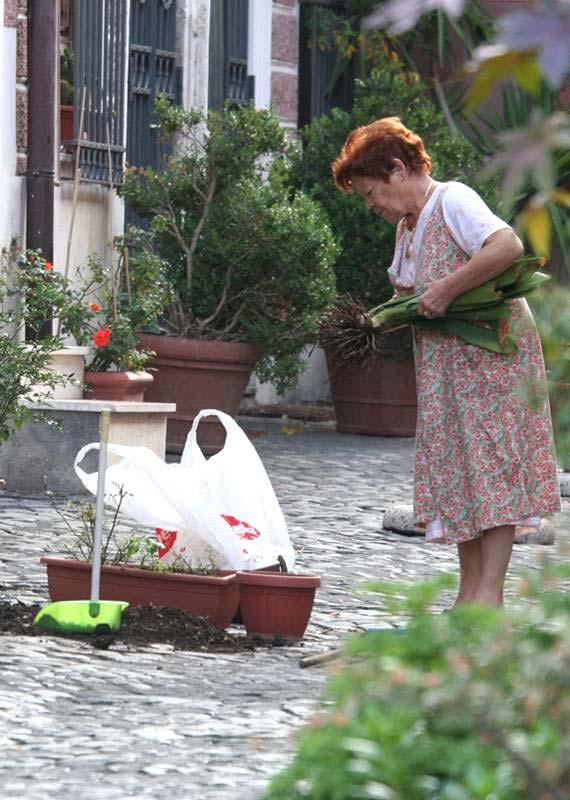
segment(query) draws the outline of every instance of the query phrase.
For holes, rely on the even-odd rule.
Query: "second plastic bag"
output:
[[[107,468],[105,478],[105,500],[113,507],[121,506],[121,511],[143,525],[156,528],[162,546],[160,554],[162,562],[169,565],[181,558],[194,567],[200,566],[210,547],[214,552],[220,568],[245,570],[258,569],[276,564],[281,556],[289,570],[293,570],[295,558],[284,517],[262,462],[247,436],[230,416],[218,410],[208,409],[200,412],[195,418],[179,464],[165,462],[147,448],[109,444],[108,451],[121,459],[117,463]],[[197,428],[201,419],[208,416],[216,416],[226,430],[226,441],[221,451],[206,460],[197,442]],[[76,456],[74,467],[77,475],[87,489],[95,494],[98,473],[87,473],[78,466],[89,451],[98,449],[98,443],[93,443],[82,448]]]

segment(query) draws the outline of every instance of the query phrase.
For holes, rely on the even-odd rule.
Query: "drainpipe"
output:
[[[47,260],[52,261],[54,249],[54,190],[56,146],[56,106],[60,97],[57,91],[59,36],[59,0],[28,0],[28,120],[27,129],[28,143],[27,164],[26,243],[28,248],[40,248]],[[46,321],[46,332],[51,334],[51,321]]]

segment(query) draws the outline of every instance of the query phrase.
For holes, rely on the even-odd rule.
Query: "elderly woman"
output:
[[[426,530],[427,541],[457,544],[461,580],[456,605],[471,601],[502,607],[504,582],[511,555],[516,524],[538,527],[542,516],[559,510],[560,498],[541,344],[525,300],[512,301],[508,324],[517,335],[517,352],[507,355],[493,353],[446,334],[417,328],[414,332],[418,404],[414,500],[415,522]],[[431,161],[420,138],[392,116],[352,131],[332,169],[339,189],[359,194],[373,213],[390,223],[398,223],[394,258],[388,272],[396,293],[422,291],[418,310],[428,318],[442,316],[455,297],[501,274],[524,250],[513,230],[493,213],[472,189],[458,182],[437,182],[430,177]]]

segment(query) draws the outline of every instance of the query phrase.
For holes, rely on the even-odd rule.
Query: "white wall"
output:
[[[113,237],[122,234],[124,214],[122,201],[103,185],[83,183],[79,187],[77,208],[73,225],[69,263],[69,277],[73,278],[76,268],[85,265],[90,255],[98,255],[108,262],[113,256],[112,244]],[[65,269],[72,216],[73,202],[73,180],[62,180],[55,186],[54,207],[54,267],[62,273]]]
[[[178,39],[177,48],[182,60],[183,74],[182,104],[186,108],[193,108],[206,110],[208,105],[208,69],[210,14],[210,0],[186,0],[178,3],[177,33]]]
[[[248,56],[248,74],[255,76],[255,105],[259,108],[268,108],[271,101],[271,57],[272,35],[272,2],[268,0],[249,0]]]
[[[3,78],[0,82],[0,107],[2,111],[2,122],[0,129],[0,248],[8,246],[13,238],[23,239],[25,224],[25,179],[16,175],[16,29],[4,27],[2,23],[0,39],[0,74]],[[0,23],[4,22],[4,1],[0,0]]]
[[[306,347],[301,357],[306,365],[298,380],[296,387],[284,395],[279,395],[272,383],[262,383],[253,375],[248,388],[246,405],[251,407],[252,403],[262,405],[271,405],[277,403],[293,404],[302,403],[331,403],[331,397],[328,372],[325,357],[321,348]]]

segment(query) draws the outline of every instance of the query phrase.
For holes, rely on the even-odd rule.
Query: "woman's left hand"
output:
[[[421,296],[418,303],[418,314],[427,318],[436,318],[444,316],[447,309],[454,297],[450,290],[445,278],[430,284],[424,291]]]

